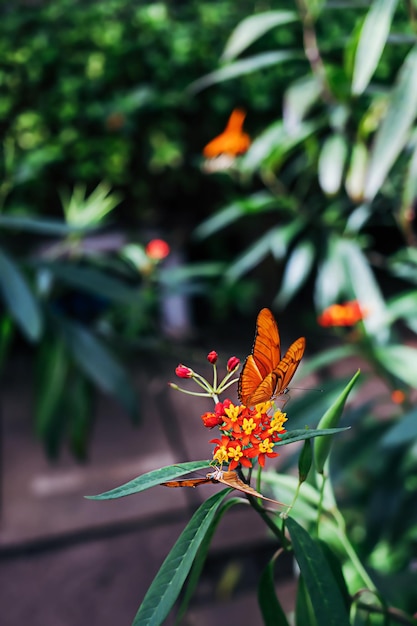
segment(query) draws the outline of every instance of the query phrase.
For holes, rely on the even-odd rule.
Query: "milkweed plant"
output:
[[[181,463],[156,469],[102,494],[85,497],[95,500],[105,500],[134,495],[159,485],[173,488],[192,487],[206,483],[217,483],[220,490],[206,499],[197,509],[162,564],[137,611],[132,626],[159,626],[171,612],[176,611],[176,623],[180,623],[187,610],[207,558],[211,541],[219,523],[232,507],[250,505],[253,516],[260,516],[265,525],[265,532],[271,533],[276,542],[276,548],[260,578],[258,588],[259,611],[265,625],[341,626],[355,624],[416,624],[417,620],[399,609],[388,604],[357,554],[347,532],[344,517],[338,506],[329,465],[333,438],[351,427],[339,425],[349,395],[360,376],[360,370],[356,371],[344,388],[318,421],[316,428],[291,429],[291,413],[282,402],[284,391],[270,400],[251,406],[232,402],[228,396],[239,380],[240,361],[235,355],[228,358],[223,377],[219,376],[219,358],[216,351],[211,351],[206,358],[212,366],[212,376],[209,380],[185,364],[179,364],[175,371],[182,384],[168,383],[173,391],[213,400],[213,410],[202,414],[196,424],[216,433],[209,438],[212,449],[210,458]],[[276,592],[275,571],[289,552],[297,566],[295,604],[290,614],[284,612]],[[272,467],[281,446],[297,444],[298,470],[287,475],[281,474]],[[327,322],[341,323],[350,321],[348,305],[346,319],[328,312]],[[203,470],[205,477],[182,477]]]

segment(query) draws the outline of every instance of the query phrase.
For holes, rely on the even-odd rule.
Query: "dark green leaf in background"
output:
[[[231,489],[226,489],[214,495],[205,501],[194,514],[192,518],[176,542],[149,588],[131,626],[158,626],[163,623],[166,617],[173,606],[181,590],[185,580],[191,568],[198,550],[214,519],[219,506]]]
[[[329,626],[349,626],[349,619],[345,607],[344,601],[338,586],[334,579],[331,570],[319,544],[311,538],[307,531],[298,524],[293,518],[290,517],[285,521],[290,534],[295,557],[306,585],[318,624]]]
[[[7,307],[10,313],[26,337],[31,341],[35,341],[39,339],[42,332],[43,322],[39,304],[26,278],[18,265],[10,256],[0,249],[0,292]]]

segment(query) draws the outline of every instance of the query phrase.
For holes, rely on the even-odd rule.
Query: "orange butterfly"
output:
[[[272,312],[265,307],[258,313],[255,337],[252,352],[246,359],[241,372],[238,385],[238,395],[241,402],[246,406],[251,406],[267,401],[276,396],[285,392],[289,383],[293,377],[304,353],[305,347],[305,338],[300,336],[289,348],[281,360],[280,339],[278,328]]]
[[[203,153],[206,158],[215,158],[222,154],[229,155],[233,157],[245,153],[248,149],[251,143],[249,135],[243,131],[243,124],[246,114],[242,109],[235,109],[231,114],[227,124],[225,130],[206,145],[203,150]]]
[[[224,471],[217,467],[213,472],[208,473],[205,478],[186,479],[175,481],[169,481],[161,484],[161,485],[173,488],[180,487],[193,487],[193,488],[202,484],[213,483],[217,483],[219,482],[247,494],[254,496],[285,506],[283,503],[266,497],[245,483],[240,479],[235,471]]]

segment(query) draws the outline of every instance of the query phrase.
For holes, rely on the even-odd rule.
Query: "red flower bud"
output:
[[[154,260],[158,261],[164,259],[170,253],[170,249],[169,244],[165,241],[161,239],[152,239],[146,246],[145,251],[148,257]]]
[[[217,362],[218,356],[217,352],[213,351],[212,351],[207,355],[207,359],[211,364],[215,364]]]
[[[231,372],[235,370],[240,364],[240,359],[235,356],[231,356],[233,357],[230,357],[227,363],[227,368],[228,372]]]
[[[214,413],[210,412],[207,412],[202,415],[201,414],[201,418],[205,427],[210,428],[214,428],[214,427],[222,424],[223,420],[222,418]]]
[[[176,375],[181,378],[191,378],[193,375],[193,371],[189,368],[181,364],[179,364],[175,370]]]

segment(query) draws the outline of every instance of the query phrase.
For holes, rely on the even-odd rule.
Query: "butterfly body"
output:
[[[276,396],[285,392],[289,383],[294,375],[304,353],[305,347],[305,338],[301,337],[294,342],[281,359],[280,337],[277,324],[272,313],[269,309],[265,308],[258,313],[255,337],[252,352],[245,360],[239,380],[238,393],[240,401],[246,406],[251,406],[267,401]]]

